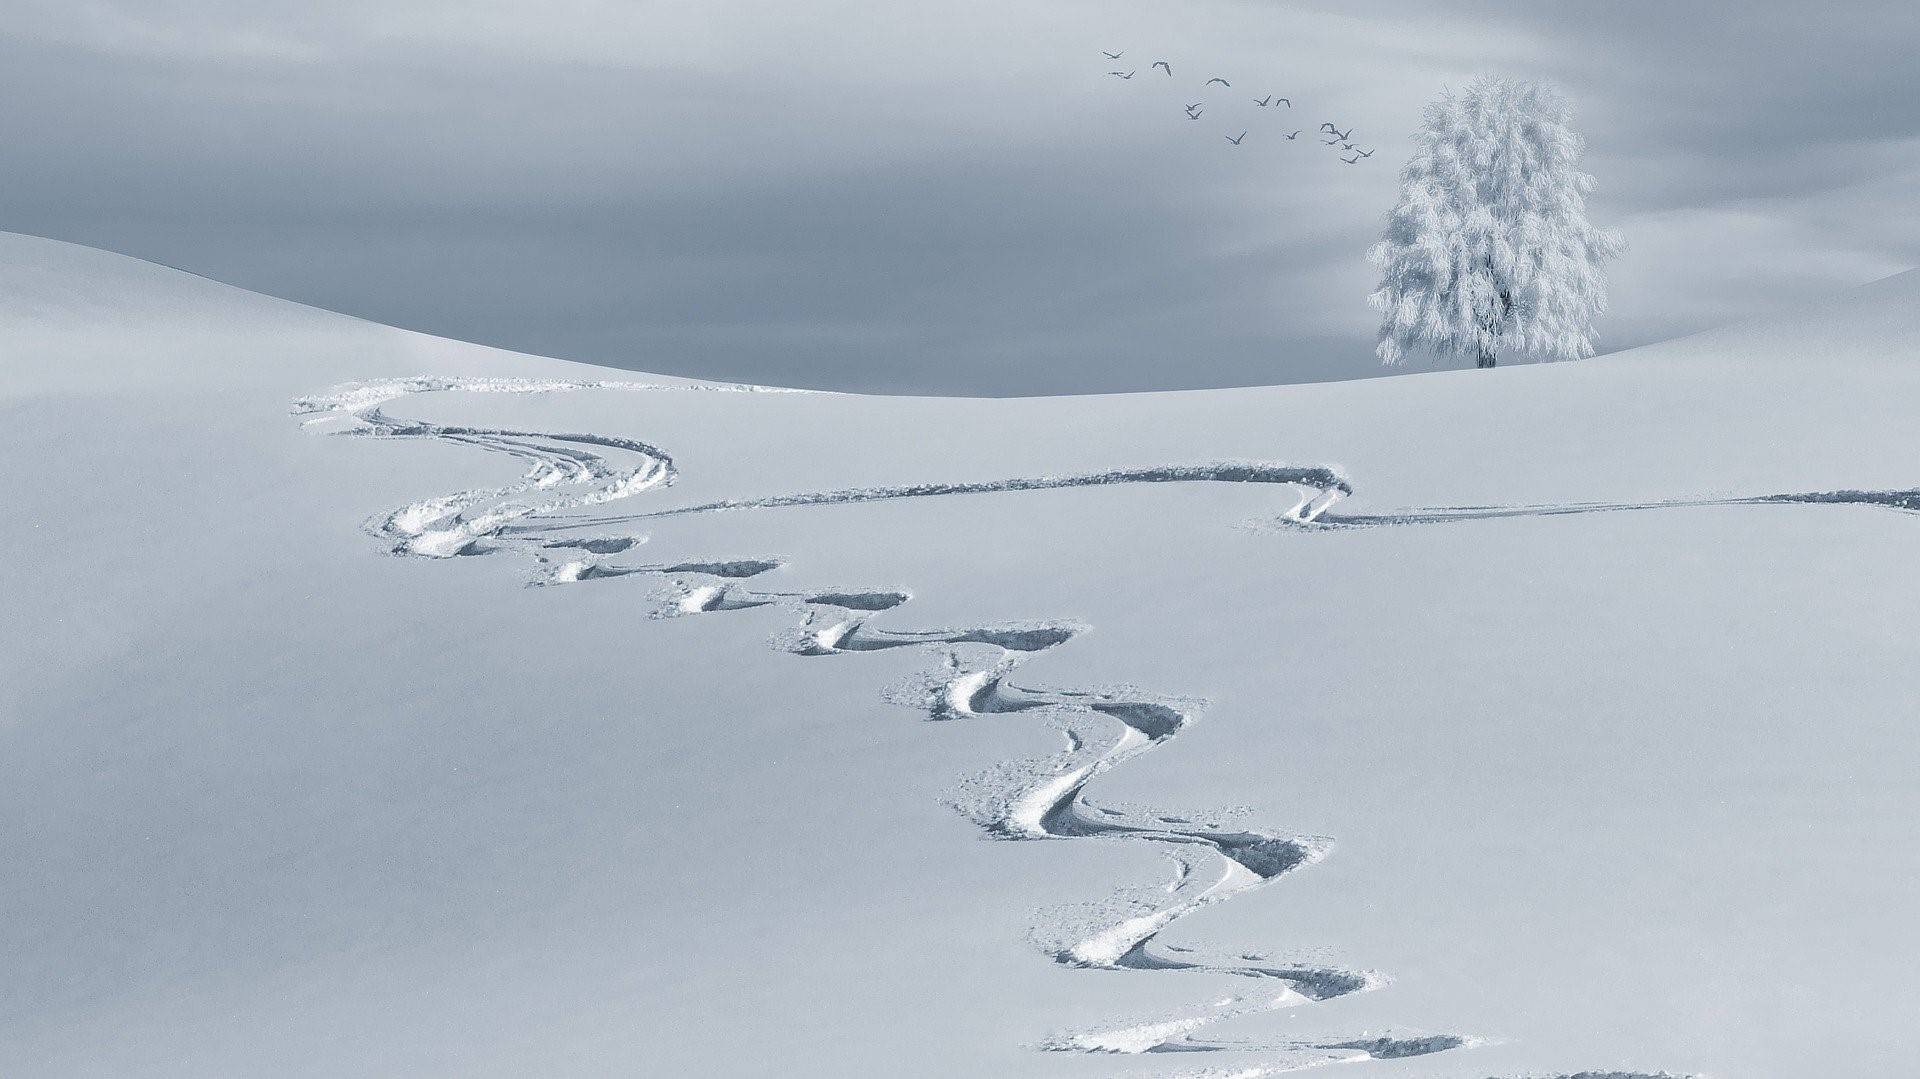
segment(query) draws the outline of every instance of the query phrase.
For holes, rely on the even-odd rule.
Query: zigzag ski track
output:
[[[783,392],[764,388],[618,382],[422,377],[353,384],[295,402],[294,414],[341,436],[437,441],[483,449],[521,462],[527,470],[517,482],[427,497],[370,519],[365,527],[396,553],[429,558],[508,553],[530,559],[538,585],[567,585],[637,575],[668,583],[667,598],[654,613],[667,618],[775,605],[793,612],[795,623],[780,645],[798,657],[841,657],[902,648],[925,649],[939,661],[907,699],[931,720],[948,721],[986,714],[1027,713],[1057,729],[1063,746],[1045,759],[1009,762],[964,784],[954,804],[993,837],[1013,841],[1095,840],[1149,845],[1167,856],[1174,874],[1153,901],[1137,901],[1089,925],[1053,925],[1040,934],[1053,961],[1073,967],[1136,971],[1198,971],[1249,979],[1258,989],[1186,1013],[1056,1034],[1035,1047],[1044,1051],[1093,1054],[1231,1054],[1258,1059],[1246,1065],[1183,1073],[1191,1079],[1252,1079],[1331,1064],[1412,1058],[1467,1048],[1485,1040],[1465,1033],[1394,1031],[1344,1038],[1261,1044],[1209,1038],[1203,1031],[1222,1020],[1379,989],[1388,981],[1374,972],[1267,960],[1253,953],[1202,954],[1161,941],[1165,929],[1190,913],[1271,883],[1328,856],[1331,841],[1104,805],[1090,792],[1102,775],[1177,738],[1202,713],[1202,702],[1126,688],[1056,688],[1022,685],[1014,677],[1024,661],[1073,641],[1086,627],[1064,620],[915,630],[869,625],[871,619],[907,607],[913,596],[902,589],[769,590],[752,583],[784,565],[772,557],[653,564],[630,559],[646,538],[623,529],[642,519],[690,514],[1116,484],[1176,482],[1264,483],[1296,492],[1280,520],[1290,527],[1332,529],[1692,506],[1779,503],[1867,504],[1920,513],[1920,492],[1834,492],[1715,500],[1453,508],[1346,517],[1328,511],[1352,486],[1332,467],[1240,462],[1182,464],[1080,475],[842,490],[714,502],[650,512],[612,512],[613,504],[676,481],[677,470],[668,452],[642,441],[613,436],[442,425],[393,417],[385,406],[422,393],[697,392]],[[1554,1079],[1662,1079],[1664,1073],[1596,1071]]]

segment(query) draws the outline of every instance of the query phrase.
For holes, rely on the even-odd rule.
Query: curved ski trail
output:
[[[1055,1035],[1037,1048],[1076,1053],[1255,1053],[1266,1063],[1203,1075],[1265,1076],[1327,1064],[1421,1056],[1476,1045],[1481,1039],[1454,1033],[1388,1032],[1350,1038],[1259,1044],[1205,1038],[1200,1031],[1223,1020],[1338,998],[1386,985],[1382,975],[1324,965],[1270,961],[1254,953],[1205,955],[1160,940],[1167,928],[1192,912],[1245,893],[1326,857],[1332,844],[1326,839],[1236,828],[1187,816],[1101,805],[1088,792],[1099,776],[1172,740],[1199,716],[1203,702],[1122,688],[1073,689],[1020,686],[1011,677],[1025,661],[1073,640],[1085,627],[1065,620],[910,631],[869,625],[870,620],[911,602],[903,590],[761,590],[750,582],[783,567],[779,559],[760,558],[662,564],[619,561],[646,540],[619,527],[643,519],[700,513],[1129,483],[1228,482],[1276,484],[1297,492],[1280,519],[1294,527],[1352,527],[1552,511],[1556,508],[1435,510],[1388,517],[1341,517],[1327,512],[1352,487],[1334,467],[1232,462],[1119,470],[1081,475],[858,489],[712,502],[651,512],[619,513],[596,509],[676,482],[672,456],[645,442],[622,437],[447,425],[394,418],[382,406],[411,395],[430,392],[549,393],[589,390],[784,392],[765,388],[618,382],[420,377],[353,384],[297,401],[292,412],[341,436],[431,440],[486,449],[527,465],[518,482],[424,498],[368,520],[366,527],[396,554],[438,558],[512,551],[535,561],[534,585],[559,585],[640,575],[671,584],[655,615],[670,617],[778,605],[794,611],[797,623],[778,643],[794,655],[824,658],[911,647],[940,653],[939,668],[896,698],[941,721],[988,714],[1027,713],[1056,727],[1063,747],[1047,757],[1004,764],[965,783],[953,804],[994,837],[1018,841],[1107,840],[1151,845],[1167,855],[1175,874],[1154,898],[1113,899],[1091,919],[1043,926],[1038,943],[1060,964],[1094,969],[1198,972],[1249,978],[1272,987],[1251,996],[1230,997],[1186,1014]],[[1732,501],[1852,501],[1835,496],[1783,496]],[[1603,1073],[1623,1079],[1656,1079],[1640,1073]]]

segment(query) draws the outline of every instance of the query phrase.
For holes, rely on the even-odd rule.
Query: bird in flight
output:
[[[1188,112],[1192,112],[1202,107],[1203,103],[1193,103],[1185,107]]]
[[[1118,60],[1123,56],[1123,52],[1105,52],[1103,49],[1103,55],[1110,60]]]
[[[1365,158],[1369,158],[1374,155],[1374,151],[1363,151],[1355,150],[1354,152],[1358,157]]]
[[[1225,137],[1229,142],[1236,146],[1240,145],[1247,133],[1245,130],[1238,137],[1226,136]]]
[[[1358,164],[1360,157],[1357,155],[1353,157],[1342,158],[1343,162],[1352,165]]]
[[[1322,126],[1330,133],[1336,136],[1338,141],[1343,141],[1350,140],[1352,129],[1342,132],[1329,123]]]
[[[1274,99],[1278,102],[1285,105],[1286,107],[1291,108],[1292,106],[1290,99],[1284,97],[1281,97]]]
[[[1355,144],[1351,142],[1342,142],[1341,147],[1343,151],[1355,151]]]
[[[1155,68],[1161,68],[1165,70],[1168,77],[1172,77],[1172,73],[1170,65],[1167,61],[1157,61],[1151,66]]]
[[[1330,122],[1324,122],[1319,126],[1318,130],[1325,131],[1332,131],[1337,132],[1338,129]]]
[[[1205,85],[1210,85],[1216,82],[1219,83],[1224,87],[1230,88],[1231,84],[1223,78],[1219,77],[1212,77]]]
[[[1287,140],[1292,141],[1296,139],[1301,132],[1298,130],[1284,136]]]
[[[1270,95],[1269,97],[1256,100],[1256,104],[1260,107],[1268,107],[1271,103],[1272,99]]]
[[[1186,117],[1190,120],[1199,120],[1204,110],[1199,110],[1197,111],[1189,111]]]
[[[1135,75],[1134,71],[1123,72],[1117,71],[1111,71],[1107,74],[1118,77],[1124,80],[1129,80]]]

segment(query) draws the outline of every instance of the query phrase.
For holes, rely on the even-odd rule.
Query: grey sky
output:
[[[488,2],[453,4],[14,0],[0,37],[0,141],[10,165],[0,192],[0,226],[122,250],[279,295],[449,336],[644,369],[837,388],[968,393],[1065,392],[1292,381],[1376,374],[1364,250],[1378,231],[1425,100],[1480,70],[1552,77],[1571,93],[1599,181],[1592,214],[1628,234],[1602,348],[1626,347],[1763,311],[1810,289],[1854,284],[1920,264],[1920,94],[1911,59],[1920,48],[1920,16],[1910,3],[1435,3],[1394,0],[1318,6],[1260,3],[838,2]],[[1278,134],[1328,120],[1351,125],[1378,156],[1348,168],[1305,135],[1288,144]],[[1134,81],[1108,79],[1102,49],[1123,50]],[[1252,106],[1270,90],[1293,98],[1291,114]],[[1207,115],[1187,123],[1180,106],[1204,99]],[[1232,79],[1233,91],[1198,87],[1212,73]],[[1175,63],[1174,80],[1148,69],[1160,57]]]

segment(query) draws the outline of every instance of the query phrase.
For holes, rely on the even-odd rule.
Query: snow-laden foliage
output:
[[[1520,352],[1551,359],[1577,359],[1594,353],[1593,318],[1606,307],[1604,264],[1625,246],[1616,232],[1595,227],[1586,218],[1585,197],[1594,180],[1577,166],[1585,143],[1570,127],[1571,109],[1562,94],[1542,83],[1484,76],[1428,105],[1417,151],[1402,171],[1402,195],[1369,259],[1382,270],[1382,282],[1369,301],[1384,314],[1377,351],[1385,363],[1399,363],[1410,350],[1473,356],[1489,367],[1500,352]]]

